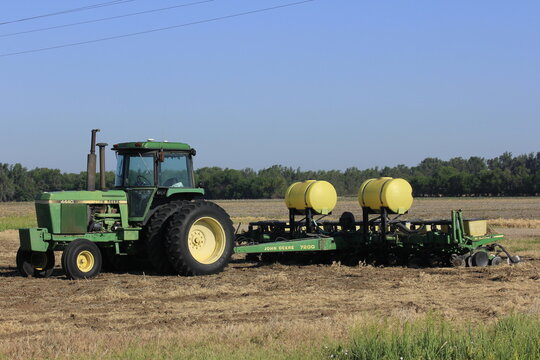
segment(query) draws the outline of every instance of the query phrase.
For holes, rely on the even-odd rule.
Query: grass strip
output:
[[[330,349],[327,358],[340,359],[369,360],[402,359],[474,360],[507,359],[540,359],[540,318],[536,316],[529,316],[521,314],[517,314],[508,316],[489,324],[477,324],[469,323],[458,325],[439,317],[430,315],[422,319],[414,321],[402,321],[392,318],[377,321],[373,320],[358,325],[352,330],[351,339],[347,345],[340,345]]]
[[[286,347],[280,347],[275,344],[268,346],[249,342],[230,344],[225,344],[221,342],[213,342],[209,340],[188,344],[182,344],[180,339],[178,343],[158,344],[149,344],[141,346],[133,346],[123,351],[99,358],[105,360],[144,360],[148,359],[195,360],[229,360],[248,359],[277,360],[281,359],[298,360],[325,358],[324,351],[316,347],[301,347],[293,349]]]
[[[35,215],[33,213],[28,215],[16,216],[0,217],[0,231],[23,228],[33,227],[37,226]]]
[[[540,317],[536,314],[513,314],[486,324],[470,321],[451,321],[437,315],[428,315],[412,320],[405,320],[394,317],[381,319],[370,317],[358,320],[350,332],[348,339],[341,341],[331,340],[322,333],[320,338],[309,340],[309,344],[295,343],[281,337],[276,333],[276,338],[259,341],[257,337],[238,338],[233,341],[229,338],[210,334],[203,340],[191,342],[181,338],[163,340],[144,344],[134,344],[122,350],[100,355],[100,359],[108,360],[125,359],[135,360],[152,359],[262,359],[266,360],[289,359],[303,359],[406,360],[410,359],[433,360],[495,360],[516,359],[525,360],[540,359]],[[92,356],[80,357],[86,359],[94,359],[98,357]]]

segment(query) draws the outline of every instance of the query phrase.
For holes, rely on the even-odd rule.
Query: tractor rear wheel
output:
[[[148,259],[157,272],[161,274],[167,274],[175,272],[169,261],[164,238],[165,234],[165,225],[169,218],[183,206],[186,202],[177,201],[161,206],[152,216],[143,230],[143,237],[146,247],[146,251]]]
[[[43,278],[48,277],[52,274],[55,262],[54,251],[40,252],[27,251],[19,248],[17,252],[16,259],[17,268],[20,274],[25,277],[30,277]]]
[[[214,203],[205,201],[196,201],[186,204],[173,215],[166,228],[166,242],[170,263],[179,274],[186,275],[206,275],[221,272],[227,265],[231,257],[234,245],[234,231],[230,217],[221,207]]]
[[[62,266],[64,269],[68,278],[76,280],[79,279],[86,279],[95,277],[101,272],[102,260],[101,252],[96,244],[86,239],[77,239],[67,245],[62,255]]]

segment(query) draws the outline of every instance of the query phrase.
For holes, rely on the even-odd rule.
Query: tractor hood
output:
[[[50,233],[56,234],[66,232],[60,227],[70,222],[70,218],[73,221],[87,223],[90,216],[89,205],[104,205],[127,204],[127,196],[125,192],[120,190],[111,190],[109,191],[71,191],[49,192],[42,193],[36,200],[35,203],[37,217],[38,227],[43,228],[47,228]]]
[[[50,204],[56,203],[63,204],[118,204],[120,201],[127,202],[127,196],[125,192],[121,190],[111,190],[107,191],[70,191],[48,192],[43,193],[36,199],[36,204],[40,203],[41,204],[45,203]]]

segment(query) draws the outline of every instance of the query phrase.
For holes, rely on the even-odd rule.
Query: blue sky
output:
[[[354,166],[361,168],[401,164],[414,165],[426,157],[495,157],[506,151],[518,154],[540,151],[540,1],[383,1],[317,0],[303,4],[234,18],[121,39],[14,56],[0,57],[0,129],[3,135],[0,144],[0,163],[21,163],[28,168],[48,167],[70,172],[84,171],[91,128],[101,128],[98,141],[112,143],[150,138],[186,142],[197,148],[196,167],[209,166],[258,169],[278,164],[306,169],[343,169]],[[0,25],[0,54],[4,54],[95,39],[203,20],[293,2],[284,0],[217,0],[202,4],[121,19],[14,36],[4,34],[183,4],[195,1],[139,0],[102,8]],[[0,4],[0,22],[105,2],[105,0],[67,1],[25,0]],[[108,169],[114,169],[112,151],[108,151]]]

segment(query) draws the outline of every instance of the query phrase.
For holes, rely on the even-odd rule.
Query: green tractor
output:
[[[229,215],[217,204],[204,200],[204,189],[194,184],[192,159],[196,151],[185,143],[152,141],[120,143],[113,146],[117,159],[114,189],[107,189],[105,185],[105,143],[96,143],[96,134],[100,129],[93,129],[91,140],[91,147],[87,165],[87,191],[45,192],[39,196],[35,203],[38,227],[19,229],[20,245],[16,259],[18,271],[24,276],[47,277],[52,274],[55,262],[54,251],[62,251],[61,264],[68,278],[75,279],[92,278],[99,274],[103,266],[120,268],[124,264],[140,259],[147,261],[159,272],[186,275],[202,275],[218,273],[228,264],[234,245],[234,230]],[[100,148],[100,189],[96,191],[96,145]]]

